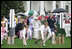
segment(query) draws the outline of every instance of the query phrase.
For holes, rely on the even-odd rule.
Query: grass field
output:
[[[1,45],[1,48],[71,48],[71,37],[65,37],[64,39],[65,43],[63,44],[59,44],[53,45],[51,41],[53,40],[49,39],[46,43],[46,46],[41,46],[40,42],[41,44],[41,39],[39,42],[38,40],[38,45],[35,45],[35,40],[34,39],[30,40],[30,38],[27,42],[28,45],[27,46],[23,46],[22,42],[23,41],[17,38],[15,40],[15,44],[13,45],[8,45],[6,40],[4,38],[3,45]]]
[[[1,48],[71,48],[71,37],[64,37],[64,44],[58,44],[54,45],[52,44],[52,40],[50,38],[47,42],[46,40],[46,44],[45,42],[46,46],[41,46],[40,42],[41,44],[41,39],[38,43],[38,45],[35,45],[35,40],[34,39],[30,40],[30,38],[27,42],[28,45],[27,46],[23,46],[22,42],[23,44],[23,41],[17,38],[15,40],[15,44],[13,45],[8,45],[6,40],[4,38],[3,43],[3,45],[1,45]],[[58,24],[57,23],[58,28],[58,32],[55,34],[61,33],[61,30],[63,34],[65,34],[65,32],[63,28],[62,30],[60,29]]]

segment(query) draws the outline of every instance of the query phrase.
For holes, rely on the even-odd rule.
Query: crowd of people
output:
[[[57,15],[53,15],[53,13],[49,13],[49,14],[45,16],[43,15],[39,16],[39,15],[36,16],[32,15],[28,17],[25,18],[25,19],[21,17],[20,18],[16,17],[16,14],[14,18],[16,19],[15,20],[14,22],[15,24],[15,36],[14,37],[16,38],[23,39],[23,45],[27,45],[27,40],[29,39],[33,40],[31,39],[35,38],[35,44],[36,44],[39,42],[37,41],[41,39],[42,40],[42,44],[45,46],[45,42],[50,38],[52,38],[52,44],[56,44],[56,39],[55,38],[57,30],[57,24],[56,26],[57,23],[60,24],[60,20],[58,19],[61,18]],[[3,40],[4,38],[7,39],[8,38],[9,28],[10,19],[8,19],[4,17],[3,16],[1,23],[1,44],[3,44]],[[70,30],[71,26],[70,28],[71,24],[71,16],[67,16],[69,15],[66,13],[64,13],[64,17],[63,21],[65,25],[64,24],[65,27],[64,28],[66,33],[66,37],[71,36],[70,34]]]

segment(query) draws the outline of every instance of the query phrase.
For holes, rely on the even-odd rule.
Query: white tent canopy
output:
[[[17,15],[24,15],[26,14],[22,12],[18,12],[20,13],[17,13]]]

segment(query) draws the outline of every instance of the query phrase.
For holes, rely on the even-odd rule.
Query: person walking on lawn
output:
[[[52,13],[50,13],[49,17],[47,19],[48,24],[51,30],[52,36],[53,34],[52,39],[52,44],[56,44],[55,38],[55,34],[54,30],[56,25],[55,21],[56,22],[54,18]],[[47,39],[46,38],[46,40],[47,40]]]
[[[39,29],[41,25],[41,22],[39,21],[37,16],[36,15],[34,19],[35,19],[33,22],[33,32],[34,30],[33,34],[33,38],[37,39],[35,40],[35,44],[37,44],[38,39],[40,39],[40,35],[38,34],[40,34]]]
[[[51,30],[49,26],[48,27],[48,22],[44,22],[44,25],[43,22],[40,28],[42,41],[43,46],[45,46],[45,40],[50,38],[52,35],[51,34]],[[47,36],[47,37],[46,38],[46,36]]]

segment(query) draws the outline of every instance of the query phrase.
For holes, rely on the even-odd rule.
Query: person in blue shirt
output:
[[[29,16],[29,24],[33,18],[33,14],[30,18]]]

